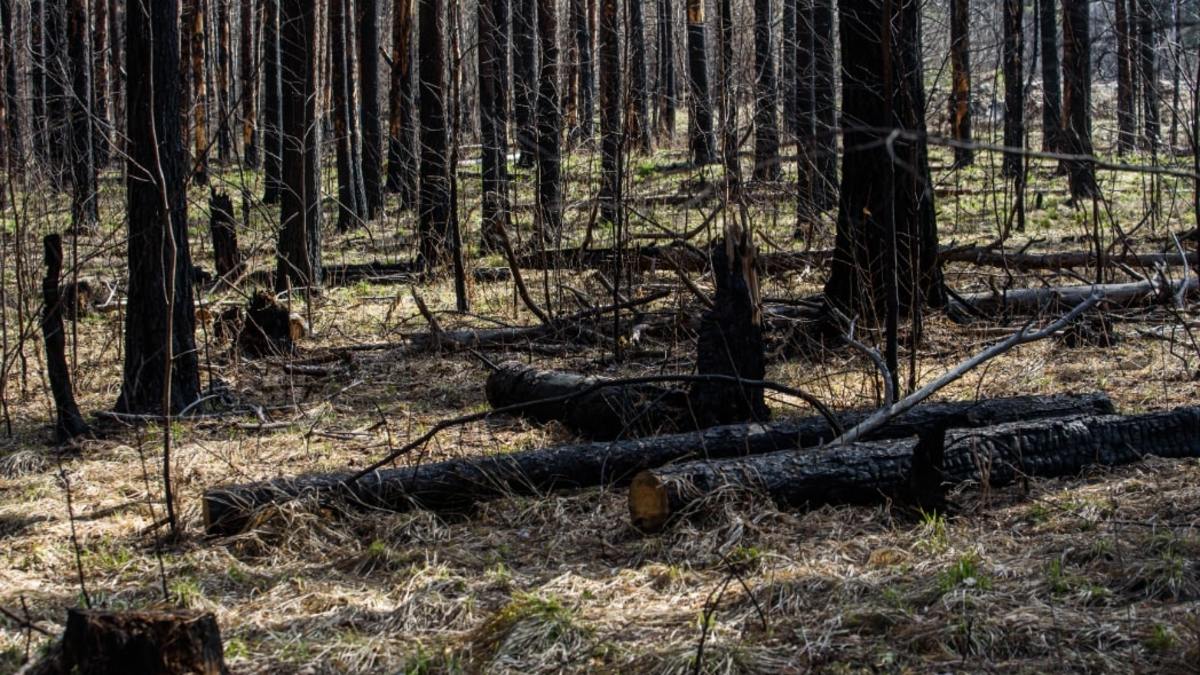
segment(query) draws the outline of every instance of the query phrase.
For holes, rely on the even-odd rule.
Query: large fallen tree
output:
[[[1000,292],[987,292],[960,294],[950,302],[951,306],[963,311],[971,311],[961,306],[964,302],[972,307],[975,313],[991,315],[1005,314],[1034,315],[1044,311],[1057,312],[1077,306],[1099,292],[1102,297],[1101,304],[1107,307],[1134,307],[1168,303],[1181,294],[1194,294],[1200,287],[1200,279],[1190,274],[1187,279],[1167,284],[1157,279],[1138,282],[1102,284],[1092,284],[1016,289]]]
[[[785,451],[732,459],[680,463],[644,471],[633,479],[628,496],[632,523],[645,530],[657,531],[678,515],[699,510],[713,495],[735,491],[763,492],[781,505],[862,504],[900,495],[913,488],[914,452],[923,441],[908,439],[883,442],[858,442],[819,452],[803,453]],[[1050,477],[1072,475],[1089,465],[1111,466],[1133,462],[1147,455],[1167,457],[1200,457],[1200,408],[1191,407],[1136,416],[1101,415],[1048,420],[1026,420],[977,429],[948,431],[928,453],[941,455],[937,468],[941,484],[954,485],[969,481],[979,481],[998,488],[1025,476]]]
[[[402,510],[415,507],[442,510],[463,510],[479,502],[511,495],[541,494],[551,491],[627,483],[639,471],[698,457],[736,457],[818,445],[838,435],[821,416],[772,423],[718,426],[703,431],[622,441],[574,444],[505,455],[456,459],[437,463],[374,471],[356,479],[352,471],[280,479],[211,489],[202,496],[206,531],[211,535],[230,535],[248,528],[263,507],[304,498],[325,502],[341,498],[371,508]],[[1016,420],[1113,412],[1112,402],[1102,393],[1076,395],[1030,396],[975,401],[934,402],[915,408],[872,432],[871,439],[908,437],[928,428],[978,427]],[[853,411],[839,415],[840,424],[848,428],[868,418],[872,411]]]

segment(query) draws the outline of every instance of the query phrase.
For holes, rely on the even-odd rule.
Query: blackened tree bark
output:
[[[65,352],[64,303],[59,284],[63,265],[63,250],[61,236],[56,233],[44,237],[44,260],[47,270],[43,283],[43,303],[41,326],[46,352],[46,368],[56,410],[55,441],[62,444],[91,431],[81,414],[75,399]]]
[[[193,166],[193,181],[199,185],[206,185],[208,181],[208,92],[205,68],[206,62],[206,23],[205,0],[184,0],[184,11],[181,22],[183,31],[189,36],[186,43],[187,49],[180,55],[189,63],[190,106],[185,106],[185,111],[190,111],[192,116]]]
[[[643,0],[627,0],[627,36],[629,58],[628,69],[629,79],[628,86],[629,100],[626,113],[627,141],[632,149],[645,152],[651,149],[651,136],[649,124],[647,61],[644,28]]]
[[[1024,140],[1024,73],[1023,62],[1024,40],[1024,0],[1005,0],[1002,7],[1004,42],[1003,52],[1005,91],[1004,145],[1008,148],[1023,148]],[[1005,177],[1016,178],[1023,174],[1023,158],[1021,152],[1010,152],[1004,154],[1002,173]]]
[[[924,304],[941,305],[944,291],[937,253],[937,234],[925,136],[924,95],[920,55],[918,0],[864,0],[839,6],[841,40],[844,134],[843,176],[832,272],[825,288],[827,300],[850,316],[858,316],[877,326],[885,315],[890,298],[901,314],[912,315]],[[907,133],[888,143],[885,129],[897,129]]]
[[[795,139],[798,129],[798,121],[796,109],[797,94],[796,89],[796,16],[798,0],[783,0],[780,58],[781,74],[780,94],[782,99],[783,128],[786,134]]]
[[[734,35],[732,19],[732,0],[718,0],[719,47],[719,79],[721,110],[722,160],[725,170],[725,180],[727,185],[734,186],[738,184],[741,176],[738,155],[739,145],[738,130],[737,99],[735,90],[733,44]]]
[[[1091,80],[1090,20],[1088,0],[1063,0],[1063,107],[1062,150],[1073,155],[1092,155],[1090,108]],[[1089,159],[1078,159],[1065,162],[1069,180],[1071,193],[1074,198],[1090,197],[1097,194],[1093,161]]]
[[[231,85],[231,71],[232,65],[231,44],[230,3],[234,0],[214,0],[217,38],[216,43],[216,91],[218,116],[217,125],[217,154],[219,163],[228,163],[233,151],[233,131],[230,123],[232,114],[231,103],[233,99]]]
[[[45,24],[46,10],[44,0],[30,0],[30,52],[31,141],[33,156],[45,160],[48,152],[48,125],[45,93],[46,75],[45,44]]]
[[[515,135],[518,149],[520,153],[518,161],[520,166],[528,168],[534,165],[537,152],[537,136],[535,114],[535,104],[538,88],[537,0],[516,0],[512,7],[512,51]]]
[[[657,0],[657,43],[658,105],[657,132],[660,138],[669,139],[674,136],[676,111],[677,84],[676,79],[672,13],[670,0]]]
[[[126,8],[126,70],[128,99],[126,128],[129,136],[126,187],[128,210],[128,296],[125,320],[125,346],[122,385],[115,409],[124,413],[161,414],[165,406],[177,414],[199,397],[198,359],[195,347],[191,263],[188,239],[186,185],[188,171],[180,126],[179,0],[157,0],[153,2],[129,2]]]
[[[480,122],[482,153],[482,234],[484,247],[488,249],[502,248],[501,238],[509,223],[508,193],[507,151],[507,98],[505,91],[507,44],[503,37],[506,31],[504,20],[507,16],[507,0],[478,0],[478,32],[479,36],[478,61]]]
[[[817,190],[822,189],[824,183],[817,174],[816,163],[817,140],[814,101],[814,57],[813,0],[797,0],[795,50],[793,55],[797,80],[795,105],[797,121],[796,138],[798,178],[797,207],[797,236],[803,236],[802,226],[812,222],[815,215],[822,210],[818,205]]]
[[[1137,10],[1137,38],[1139,73],[1142,86],[1143,145],[1152,152],[1158,149],[1160,137],[1160,118],[1159,105],[1160,95],[1156,56],[1160,16],[1154,0],[1134,0]]]
[[[817,205],[823,211],[834,208],[838,203],[838,171],[837,136],[839,127],[836,100],[836,80],[834,46],[834,17],[833,0],[813,0],[813,83],[813,92],[816,145],[816,155],[815,162],[820,183],[820,189],[816,191]]]
[[[756,78],[755,137],[755,166],[753,174],[755,180],[776,181],[781,173],[779,158],[779,133],[777,117],[778,97],[773,50],[771,36],[772,17],[770,0],[755,0],[755,64]]]
[[[440,263],[445,258],[450,230],[450,215],[451,199],[448,172],[448,136],[445,93],[445,50],[440,21],[443,11],[442,0],[418,0],[419,42],[420,185],[419,204],[419,255],[421,263],[427,268]]]
[[[281,227],[277,247],[276,290],[316,287],[321,285],[321,257],[320,126],[317,114],[317,67],[319,19],[315,0],[279,0],[280,81],[282,117],[281,132],[282,140]]]
[[[0,71],[0,131],[0,169],[7,177],[11,172],[11,167],[20,163],[18,154],[12,151],[12,135],[9,129],[9,116],[15,102],[15,75],[11,79],[8,75],[13,54],[12,45],[12,10],[9,0],[0,0]],[[6,200],[0,195],[0,208],[4,205]]]
[[[570,0],[570,18],[573,37],[573,46],[576,56],[576,66],[578,78],[576,96],[576,123],[571,133],[574,139],[582,141],[590,141],[593,135],[594,99],[594,68],[591,45],[592,39],[588,8],[586,0]]]
[[[263,8],[262,48],[263,56],[263,136],[264,204],[275,204],[280,202],[282,186],[282,158],[283,150],[282,127],[282,88],[280,66],[279,0],[262,0]]]
[[[92,0],[93,8],[93,27],[91,52],[94,70],[93,83],[93,132],[93,154],[97,170],[108,165],[110,157],[110,140],[111,128],[109,99],[110,95],[108,50],[110,23],[109,9],[107,0]]]
[[[357,0],[358,22],[360,117],[362,148],[362,179],[366,195],[366,218],[373,219],[379,215],[383,205],[383,188],[381,174],[383,141],[379,98],[380,94],[379,55],[380,48],[378,0]]]
[[[0,0],[0,20],[3,24],[3,33],[0,37],[0,46],[3,50],[4,77],[4,98],[7,164],[7,171],[21,170],[23,166],[24,144],[23,134],[25,127],[22,118],[18,85],[14,26],[15,16],[13,0]]]
[[[362,176],[362,167],[355,153],[356,119],[354,112],[353,36],[352,31],[351,0],[332,0],[329,6],[330,63],[338,189],[338,212],[337,227],[339,231],[347,231],[360,225],[367,215],[366,198]]]
[[[1132,18],[1129,13],[1127,0],[1116,0],[1114,18],[1117,47],[1117,64],[1118,68],[1117,87],[1117,119],[1118,125],[1117,152],[1122,155],[1134,149],[1136,133],[1136,107],[1133,74],[1132,37]]]
[[[96,166],[93,152],[92,93],[92,58],[88,0],[69,0],[67,5],[68,15],[68,51],[70,66],[72,95],[69,100],[70,161],[72,180],[72,226],[78,231],[93,229],[98,223]]]
[[[109,155],[121,146],[123,135],[120,125],[124,121],[125,75],[123,67],[124,61],[124,37],[122,28],[126,23],[122,20],[124,3],[119,0],[107,0],[109,21],[108,40],[108,68],[110,75],[110,85],[109,96],[113,133],[109,140]]]
[[[619,166],[622,143],[621,110],[621,83],[620,54],[617,0],[600,0],[598,16],[598,38],[600,94],[601,162],[600,216],[606,222],[615,223],[617,216],[616,210],[619,191]]]
[[[261,64],[259,60],[255,36],[255,26],[260,25],[259,13],[264,9],[260,6],[256,6],[255,0],[241,0],[241,28],[239,74],[241,103],[242,157],[247,168],[256,169],[260,167],[259,146],[257,119],[258,75]]]
[[[387,190],[398,194],[400,207],[408,209],[416,206],[417,153],[415,149],[415,98],[413,92],[412,53],[412,9],[411,0],[397,0],[393,9],[392,42],[392,59],[389,90],[389,126]]]
[[[560,231],[562,219],[561,153],[561,111],[559,107],[558,80],[558,60],[556,0],[537,0],[538,37],[540,64],[537,105],[537,174],[539,222],[537,235],[544,238],[553,236]]]
[[[950,19],[951,41],[950,45],[951,75],[952,82],[949,103],[949,113],[952,139],[967,144],[972,143],[970,43],[970,26],[969,22],[970,6],[969,0],[951,0],[950,9]],[[971,147],[956,146],[954,150],[955,166],[960,167],[972,164],[974,160],[974,153]]]
[[[709,94],[707,55],[704,13],[704,0],[687,0],[687,32],[689,88],[689,148],[692,162],[697,165],[713,163],[716,155],[713,129],[712,102]]]
[[[1055,153],[1061,146],[1062,128],[1062,114],[1059,49],[1056,0],[1039,0],[1038,9],[1042,51],[1042,119],[1043,131],[1042,150]]]
[[[66,65],[68,61],[65,44],[65,17],[66,3],[61,0],[49,0],[44,4],[43,41],[44,86],[47,152],[51,175],[54,181],[60,184],[69,177],[67,151],[70,145],[66,84],[71,81]]]

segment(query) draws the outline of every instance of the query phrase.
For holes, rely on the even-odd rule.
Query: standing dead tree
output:
[[[44,238],[44,257],[46,272],[43,282],[43,309],[41,326],[46,352],[48,377],[56,408],[55,439],[57,443],[65,443],[90,432],[90,427],[83,418],[75,401],[65,349],[65,334],[63,320],[63,299],[60,294],[60,281],[63,263],[62,241],[59,234],[50,234]]]
[[[970,10],[970,0],[950,0],[950,54],[952,82],[949,103],[949,114],[952,139],[968,145],[972,141],[971,120],[971,83],[969,18]],[[969,145],[955,146],[955,166],[960,167],[972,164],[974,157],[973,149]]]
[[[709,92],[708,75],[708,62],[703,0],[687,0],[687,37],[689,96],[689,147],[692,164],[703,165],[711,163],[715,160],[715,142],[713,134],[712,103]]]

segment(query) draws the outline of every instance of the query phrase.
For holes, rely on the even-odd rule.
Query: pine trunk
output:
[[[713,133],[712,101],[709,90],[708,73],[708,57],[706,43],[706,30],[704,14],[704,0],[687,0],[687,33],[689,96],[689,149],[693,164],[698,166],[712,163],[716,159],[715,141]]]
[[[380,94],[379,53],[380,48],[378,0],[357,0],[358,20],[358,46],[359,50],[358,67],[359,76],[362,178],[366,198],[365,213],[367,219],[373,220],[379,216],[383,207],[382,160],[383,141],[379,98]]]
[[[440,22],[444,12],[441,0],[418,0],[419,30],[419,101],[420,135],[419,253],[423,266],[430,267],[441,263],[448,252],[450,229],[450,195],[448,171],[448,139],[444,58],[445,50]]]
[[[67,4],[68,18],[68,55],[72,94],[69,101],[69,129],[70,147],[69,155],[72,179],[72,226],[77,233],[95,228],[98,223],[96,163],[93,150],[94,132],[92,104],[92,63],[89,0],[69,0]]]
[[[559,63],[557,27],[556,0],[537,0],[537,26],[540,63],[536,117],[537,145],[536,151],[538,202],[538,219],[536,236],[544,240],[556,238],[561,229],[563,212],[561,174],[561,114],[558,90]]]
[[[627,11],[628,77],[628,91],[629,99],[625,118],[627,141],[630,148],[639,152],[648,152],[651,148],[651,139],[649,119],[649,104],[645,33],[644,35],[644,7],[643,0],[627,0],[626,7]]]
[[[1057,152],[1062,146],[1062,89],[1060,81],[1060,66],[1056,0],[1039,0],[1039,21],[1042,46],[1042,69],[1041,73],[1043,94],[1042,108],[1043,134],[1042,149],[1047,152]]]
[[[726,185],[735,186],[740,182],[741,173],[738,155],[739,149],[737,103],[734,74],[735,66],[733,51],[734,33],[732,19],[732,0],[718,0],[719,46],[719,78],[721,110],[722,161],[725,171]]]
[[[338,190],[338,210],[337,229],[343,233],[362,224],[367,212],[361,172],[362,166],[357,160],[354,150],[357,127],[354,111],[355,100],[353,63],[352,0],[332,0],[329,6],[330,63]]]
[[[110,21],[115,21],[115,17],[110,17],[108,0],[92,0],[94,21],[92,38],[93,86],[94,103],[93,108],[93,151],[95,164],[98,170],[108,165],[111,153],[110,141],[111,129],[109,97],[110,98],[110,76],[108,56]]]
[[[813,0],[813,31],[814,35],[813,60],[814,68],[813,83],[817,173],[820,179],[820,188],[816,193],[820,210],[827,211],[838,205],[838,171],[837,138],[840,125],[836,100],[836,76],[834,46],[834,15],[833,0]]]
[[[275,204],[281,201],[283,140],[282,123],[282,87],[280,65],[280,0],[261,0],[263,4],[262,50],[263,54],[263,136],[264,204]]]
[[[507,102],[506,89],[507,69],[505,63],[507,52],[507,0],[478,0],[479,46],[478,51],[479,100],[482,153],[482,230],[483,246],[488,249],[502,249],[501,239],[509,224],[507,153]]]
[[[569,0],[577,71],[576,125],[572,132],[572,137],[577,140],[591,142],[593,136],[594,98],[594,63],[592,53],[592,32],[590,24],[587,0]]]
[[[240,11],[241,26],[239,74],[241,113],[242,159],[247,168],[256,169],[260,167],[259,138],[257,121],[258,74],[261,66],[255,33],[255,26],[260,24],[259,12],[263,11],[263,7],[255,4],[255,0],[241,0]]]
[[[1073,155],[1092,155],[1090,107],[1091,87],[1091,48],[1089,6],[1088,0],[1063,0],[1063,105],[1062,150]],[[1071,194],[1075,199],[1097,195],[1094,162],[1085,158],[1065,162],[1069,178]]]
[[[1136,129],[1135,95],[1133,80],[1132,33],[1131,28],[1133,24],[1128,8],[1128,0],[1116,0],[1114,18],[1117,46],[1117,120],[1118,124],[1117,153],[1123,155],[1133,150],[1135,145]]]
[[[619,21],[617,0],[600,0],[598,19],[598,46],[600,66],[599,83],[600,93],[601,161],[600,218],[606,223],[616,223],[619,191],[619,166],[622,143],[621,108],[620,102],[622,83],[620,64]]]
[[[950,54],[952,77],[949,111],[952,139],[963,144],[970,144],[972,140],[970,44],[970,0],[951,0],[950,11],[950,23],[951,37]],[[956,167],[968,166],[974,162],[974,152],[971,147],[955,146],[954,153]]]
[[[417,156],[415,135],[416,119],[414,112],[416,101],[413,90],[412,53],[412,0],[397,0],[393,9],[392,42],[392,60],[389,89],[389,125],[387,190],[397,194],[400,207],[406,209],[415,208],[417,199]]]
[[[754,36],[755,50],[755,163],[753,174],[756,181],[777,181],[781,173],[779,158],[779,134],[777,109],[778,97],[773,49],[771,35],[772,17],[770,0],[755,0]]]
[[[673,138],[675,129],[677,87],[675,70],[674,33],[673,19],[670,0],[658,0],[657,29],[658,89],[658,107],[657,132],[660,138],[665,139]]]
[[[1024,0],[1005,0],[1002,6],[1004,33],[1004,46],[1003,50],[1005,95],[1004,146],[1010,149],[1024,149],[1024,73],[1023,62],[1024,40]],[[1004,154],[1002,172],[1005,177],[1018,178],[1023,174],[1023,157],[1020,152],[1010,151]]]
[[[515,136],[520,155],[518,162],[520,166],[528,168],[534,165],[537,154],[537,137],[535,113],[535,105],[538,89],[537,0],[514,0],[512,21],[512,50]]]
[[[1159,110],[1160,88],[1156,58],[1159,26],[1161,20],[1155,0],[1133,0],[1133,4],[1137,6],[1136,19],[1139,73],[1142,86],[1142,115],[1144,128],[1143,143],[1146,149],[1154,153],[1158,150],[1160,138],[1160,114]]]

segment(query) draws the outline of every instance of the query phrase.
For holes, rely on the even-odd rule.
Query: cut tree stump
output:
[[[68,611],[67,624],[61,641],[46,658],[29,669],[26,673],[46,675],[122,675],[133,673],[140,675],[226,675],[229,671],[225,665],[219,627],[213,614],[187,611],[152,612],[148,611],[118,612],[114,611],[73,609]]]
[[[762,492],[783,506],[874,503],[903,493],[912,486],[913,456],[919,442],[915,439],[880,442],[861,442],[813,453],[778,452],[733,459],[687,462],[643,471],[633,479],[628,496],[632,524],[643,530],[657,531],[681,514],[700,511],[708,497],[732,491]],[[1133,462],[1147,455],[1176,458],[1200,456],[1200,408],[1193,407],[1133,416],[1108,415],[1014,422],[984,428],[946,431],[940,472],[949,486],[976,480],[993,487],[1005,486],[1024,476],[1055,477],[1073,475],[1090,465],[1112,466]]]
[[[220,536],[235,534],[252,526],[263,507],[300,499],[327,503],[343,499],[353,504],[393,511],[420,508],[451,511],[467,509],[480,502],[512,495],[544,494],[551,491],[624,484],[640,471],[698,457],[733,457],[815,446],[835,437],[824,417],[811,417],[772,423],[718,426],[703,431],[613,442],[594,442],[553,447],[505,455],[467,458],[375,472],[347,486],[346,481],[355,471],[311,475],[209,489],[204,493],[202,506],[207,534]],[[1112,403],[1102,392],[1079,395],[1032,396],[923,404],[877,430],[871,438],[905,438],[932,427],[977,427],[1012,421],[1070,415],[1112,413]],[[846,429],[867,418],[873,410],[839,414],[840,421]]]
[[[59,285],[63,261],[62,239],[59,234],[51,234],[44,238],[44,261],[47,269],[43,282],[43,307],[41,325],[47,356],[46,365],[51,390],[56,408],[55,439],[56,443],[65,443],[90,432],[90,427],[83,418],[75,400],[65,352],[65,336],[63,318],[63,305]]]

